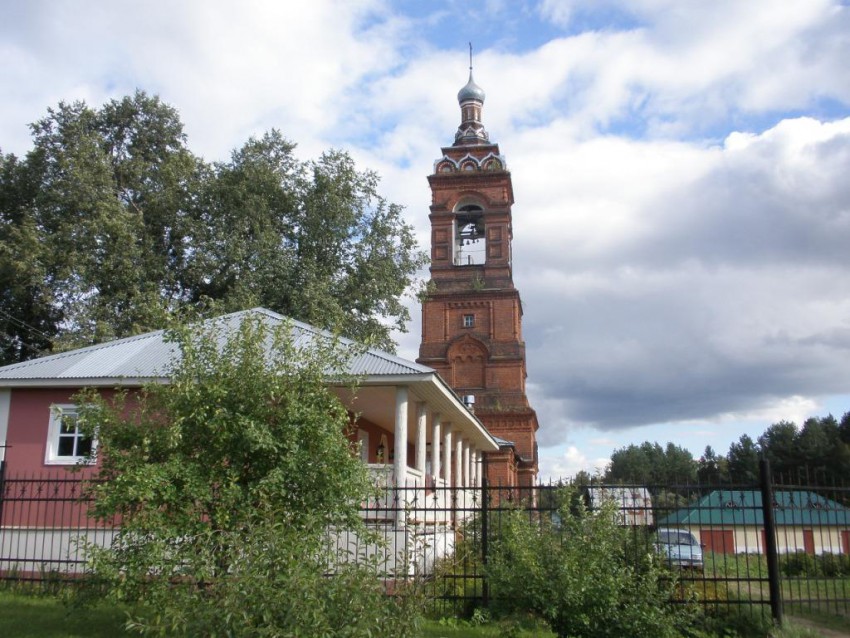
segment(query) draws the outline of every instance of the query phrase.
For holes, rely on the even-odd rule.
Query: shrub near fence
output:
[[[850,614],[850,487],[779,481],[774,484],[698,485],[580,485],[571,494],[592,510],[601,506],[600,498],[612,499],[618,524],[626,531],[624,555],[636,568],[645,560],[664,560],[657,543],[658,528],[688,529],[703,547],[703,568],[667,570],[678,585],[672,602],[695,601],[706,609],[747,608],[761,615],[781,614],[782,605]],[[429,600],[429,612],[436,617],[470,614],[477,608],[490,605],[499,592],[491,590],[486,571],[495,544],[503,537],[509,517],[519,510],[542,533],[558,533],[558,508],[563,505],[564,493],[559,485],[527,487],[486,485],[474,490],[432,487],[388,488],[374,502],[364,503],[362,516],[377,536],[385,538],[383,575],[389,586],[400,579],[417,579]],[[0,578],[8,580],[75,579],[86,567],[78,542],[81,537],[108,546],[117,530],[110,522],[95,522],[88,517],[83,478],[72,473],[0,477]],[[350,560],[359,552],[349,552],[352,539],[339,539],[340,560]]]

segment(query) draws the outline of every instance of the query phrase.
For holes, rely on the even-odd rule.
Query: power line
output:
[[[31,333],[41,337],[49,342],[52,342],[52,337],[31,325],[15,317],[0,307],[0,316],[5,317],[6,320]]]

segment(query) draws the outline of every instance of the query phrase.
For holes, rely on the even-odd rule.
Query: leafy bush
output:
[[[803,575],[814,575],[817,569],[817,565],[815,561],[815,557],[802,551],[798,551],[794,553],[791,553],[781,556],[779,561],[782,574],[787,577],[793,577]]]
[[[503,523],[499,537],[493,540],[491,556],[486,569],[495,606],[502,612],[531,611],[546,621],[559,636],[575,638],[634,637],[662,638],[679,636],[676,626],[683,623],[687,607],[669,605],[676,581],[649,547],[637,563],[625,553],[636,551],[636,545],[628,540],[629,531],[616,523],[616,506],[608,503],[598,510],[588,511],[582,503],[567,494],[554,522],[518,510],[509,513]]]
[[[353,455],[345,430],[350,424],[347,411],[324,384],[329,370],[341,370],[344,353],[316,337],[310,347],[297,346],[288,325],[272,330],[259,321],[246,316],[235,335],[188,331],[175,333],[181,355],[166,384],[150,386],[136,398],[119,394],[109,403],[93,391],[82,397],[81,425],[100,438],[99,482],[93,483],[94,514],[102,517],[121,516],[121,528],[110,547],[88,546],[92,572],[85,593],[126,604],[135,611],[129,625],[142,634],[245,637],[411,635],[417,616],[415,597],[386,595],[376,570],[335,558],[331,529],[350,530],[361,539],[370,536],[358,515],[359,504],[372,490],[365,466]]]
[[[716,607],[705,614],[693,617],[691,622],[686,626],[682,628],[682,636],[686,638],[767,638],[773,626],[772,621],[761,613],[761,610],[754,611],[747,608]]]
[[[820,574],[828,578],[835,578],[850,575],[850,555],[842,554],[824,553],[817,557],[817,561],[819,565]]]
[[[781,573],[786,577],[809,576],[835,578],[850,575],[850,556],[830,553],[825,553],[818,555],[812,555],[802,551],[780,556],[779,560]]]
[[[231,567],[226,577],[217,578],[202,588],[191,582],[173,582],[169,588],[153,587],[138,605],[128,626],[143,633],[157,635],[165,631],[188,636],[233,636],[256,637],[276,636],[369,637],[376,635],[413,636],[416,627],[418,602],[415,593],[405,591],[389,597],[375,571],[355,563],[334,564],[330,573],[329,564],[334,555],[328,545],[306,545],[302,530],[295,530],[283,524],[265,522],[240,537],[240,544],[232,542],[225,544],[233,554],[228,557]],[[211,554],[208,558],[210,563],[223,558]]]

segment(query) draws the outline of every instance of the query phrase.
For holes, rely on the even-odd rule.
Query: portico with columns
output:
[[[398,488],[412,499],[428,494],[450,503],[453,493],[443,488],[457,488],[460,493],[481,487],[483,453],[497,451],[499,447],[495,439],[441,377],[425,366],[402,360],[410,374],[382,377],[372,374],[365,378],[353,390],[345,385],[332,388],[351,412],[353,425],[351,439],[357,443],[359,455],[382,486]]]

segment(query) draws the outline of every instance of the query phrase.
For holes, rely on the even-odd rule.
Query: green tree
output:
[[[40,231],[36,221],[29,214],[29,203],[33,197],[33,183],[30,166],[11,155],[5,156],[0,152],[0,363],[21,361],[39,356],[51,350],[53,337],[61,317],[51,286],[44,244],[40,240]]]
[[[718,455],[710,445],[707,445],[702,456],[698,461],[697,478],[700,483],[718,484],[729,480],[728,460],[724,457]]]
[[[796,482],[800,481],[833,482],[843,483],[850,472],[850,446],[845,440],[850,429],[850,412],[842,417],[841,423],[831,415],[807,418],[801,429],[793,422],[783,420],[769,426],[755,443],[748,435],[742,436],[739,441],[731,446],[726,459],[726,464],[732,480],[750,482],[758,480],[759,472],[758,464],[760,455],[764,455],[770,463],[771,472],[781,480]]]
[[[572,479],[571,483],[576,486],[590,486],[594,481],[594,476],[588,472],[584,470],[580,470]],[[595,482],[599,482],[598,477]]]
[[[379,180],[375,172],[359,172],[348,154],[332,150],[313,162],[299,162],[294,155],[295,146],[273,130],[261,138],[249,140],[226,164],[215,165],[216,178],[205,193],[202,248],[197,257],[195,299],[220,299],[228,311],[258,304],[322,327],[338,329],[351,338],[392,350],[389,328],[403,330],[410,315],[401,300],[416,271],[424,264],[424,255],[418,251],[412,228],[403,221],[400,206],[389,203],[377,193]]]
[[[392,329],[403,329],[410,316],[401,299],[425,259],[398,207],[379,196],[377,175],[357,170],[348,154],[332,150],[311,163],[296,159],[293,145],[274,130],[234,151],[230,161],[211,165],[190,152],[177,110],[140,91],[95,110],[81,102],[60,104],[32,126],[33,148],[22,161],[12,155],[0,157],[0,314],[2,363],[28,359],[48,351],[79,346],[161,327],[174,315],[202,316],[258,305],[392,350]]]
[[[5,281],[22,274],[28,285],[12,287],[1,308],[3,316],[20,319],[19,310],[33,291],[40,302],[23,322],[37,327],[55,348],[78,346],[162,326],[165,317],[184,297],[181,289],[182,271],[191,254],[192,194],[197,190],[199,162],[188,150],[176,110],[139,92],[95,110],[80,102],[60,105],[31,127],[35,146],[22,163],[10,155],[4,164],[17,169],[0,173],[3,204],[5,250],[0,270]],[[18,343],[16,359],[28,358],[46,349],[43,341],[32,344],[32,335],[21,329],[13,334]]]
[[[655,451],[652,443],[646,442],[640,446],[632,444],[616,450],[612,453],[610,463],[606,469],[603,480],[609,482],[615,481],[630,482],[649,482],[652,471],[650,457]],[[658,448],[658,454],[662,453],[660,447],[655,444]]]
[[[144,633],[156,634],[164,630],[189,635],[265,636],[274,635],[319,635],[334,636],[409,635],[412,614],[387,597],[374,573],[354,565],[336,565],[332,559],[333,530],[347,529],[366,536],[357,508],[371,490],[367,469],[353,453],[346,432],[351,424],[347,410],[325,386],[328,375],[343,368],[346,352],[316,335],[307,346],[299,346],[288,325],[270,332],[259,319],[245,318],[233,336],[220,331],[175,330],[174,337],[180,354],[165,384],[151,384],[138,395],[121,392],[107,400],[92,389],[80,396],[82,426],[98,437],[99,479],[91,488],[95,515],[106,518],[121,516],[121,528],[110,548],[91,547],[93,588],[138,610],[130,624]],[[335,568],[338,578],[327,578],[328,569]]]
[[[839,425],[839,434],[842,442],[846,445],[850,445],[850,410],[843,415]]]
[[[677,482],[692,483],[696,480],[697,472],[697,464],[690,451],[669,441],[664,452],[662,470],[664,473],[664,479],[666,483]]]
[[[759,479],[759,448],[749,435],[744,434],[740,437],[738,442],[731,444],[727,458],[729,475],[732,481],[748,483],[756,483]]]
[[[632,444],[614,451],[604,477],[605,481],[635,482],[656,485],[687,482],[693,482],[696,477],[697,465],[689,451],[670,442],[664,449],[659,443],[645,442],[639,446]]]
[[[776,474],[796,477],[796,473],[800,466],[800,451],[798,447],[798,437],[799,433],[797,425],[793,422],[783,420],[768,427],[758,439],[758,446],[770,463],[771,471]]]
[[[806,420],[799,432],[795,442],[798,450],[798,457],[796,469],[797,475],[806,477],[810,480],[825,482],[837,481],[842,482],[846,476],[850,475],[850,449],[841,439],[841,432],[839,422],[831,415],[824,417],[812,417]]]

